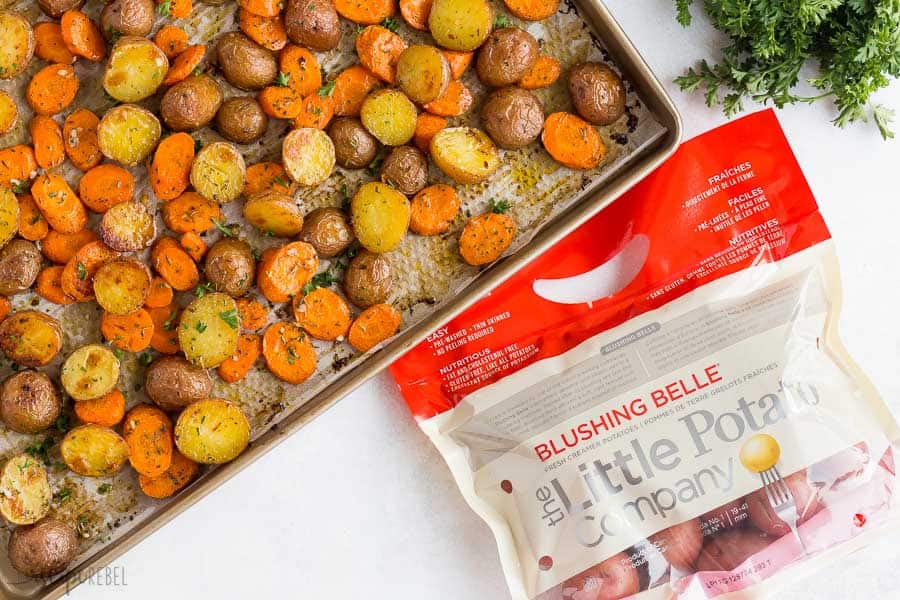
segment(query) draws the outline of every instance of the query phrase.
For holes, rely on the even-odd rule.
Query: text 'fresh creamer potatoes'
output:
[[[691,140],[650,177],[394,364],[391,370],[420,425],[441,452],[468,502],[493,530],[514,599],[612,600],[625,597],[697,599],[721,596],[760,597],[807,568],[851,551],[894,524],[896,422],[837,339],[836,324],[841,300],[838,267],[828,230],[772,112],[765,110]]]

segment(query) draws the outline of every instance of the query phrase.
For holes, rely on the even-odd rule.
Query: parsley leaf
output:
[[[379,169],[384,159],[380,155],[372,161],[366,169],[366,173],[371,176],[375,176]]]
[[[317,91],[317,95],[321,97],[329,97],[333,94],[336,84],[336,80],[331,80],[324,85]]]
[[[227,324],[233,329],[237,329],[239,323],[238,312],[235,308],[230,310],[219,313],[219,317]]]
[[[236,234],[234,230],[236,226],[232,225],[226,225],[219,221],[215,219],[211,219],[214,224],[219,231],[222,232],[225,237],[236,237]]]
[[[112,484],[111,484],[107,482],[100,485],[97,489],[97,493],[104,495],[110,492],[112,488]]]
[[[490,211],[494,213],[503,214],[509,211],[510,207],[509,202],[505,200],[497,201],[492,197],[489,202]]]
[[[158,4],[156,9],[157,13],[163,16],[169,16],[171,9],[171,0],[164,0]]]
[[[32,443],[32,444],[25,448],[25,452],[33,457],[41,460],[45,465],[50,465],[51,463],[48,453],[49,449],[54,445],[54,439],[51,437],[46,437],[41,441]]]
[[[390,31],[396,33],[399,29],[399,22],[395,19],[391,17],[385,17],[381,23],[381,26]]]
[[[208,291],[214,291],[214,286],[212,282],[207,282],[203,284],[200,284],[195,288],[194,293],[198,298],[202,298]]]
[[[195,329],[200,333],[203,333],[207,328],[207,327],[206,323],[202,321],[198,321],[195,325]]]
[[[290,75],[291,74],[279,71],[275,80],[275,85],[281,87],[288,87],[290,79]]]
[[[493,24],[493,29],[498,29],[507,28],[511,26],[511,22],[508,16],[502,14],[495,17]]]
[[[83,262],[79,261],[76,263],[76,267],[77,275],[79,280],[85,280],[87,276],[87,271],[85,266]]]

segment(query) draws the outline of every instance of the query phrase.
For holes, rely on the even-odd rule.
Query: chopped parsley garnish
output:
[[[399,26],[399,22],[392,17],[387,17],[381,22],[381,26],[390,31],[394,33],[398,32]]]
[[[110,492],[112,488],[112,484],[108,483],[103,483],[105,484],[101,484],[97,489],[97,492],[102,495],[104,495]]]
[[[76,267],[77,275],[79,280],[85,280],[87,276],[87,270],[83,262],[79,261],[76,263]]]
[[[72,494],[72,489],[65,487],[53,494],[53,500],[58,504],[62,504],[70,498]]]
[[[198,321],[195,325],[195,329],[200,333],[202,333],[207,329],[207,325],[202,321]]]
[[[509,211],[510,205],[508,201],[502,200],[497,202],[494,198],[490,198],[490,208],[491,212],[499,214],[503,214]]]
[[[508,16],[504,15],[499,15],[494,19],[493,28],[498,29],[507,28],[511,26],[511,22]]]
[[[48,453],[49,449],[54,445],[54,439],[51,437],[46,437],[41,441],[32,443],[32,444],[25,448],[25,452],[33,457],[41,460],[45,465],[50,465],[51,463]]]
[[[329,97],[333,94],[337,81],[333,80],[328,82],[324,85],[317,91],[317,95],[321,97]]]
[[[227,237],[235,237],[236,235],[234,228],[236,228],[236,225],[226,225],[219,221],[215,219],[211,219],[215,226],[221,233]]]
[[[219,313],[219,317],[227,324],[233,329],[237,329],[239,321],[238,315],[238,311],[235,309],[230,309],[230,310]]]
[[[164,0],[158,4],[156,9],[157,13],[163,16],[169,16],[171,9],[171,0]]]
[[[194,292],[197,297],[201,298],[209,291],[214,291],[214,286],[212,282],[205,282],[207,283],[200,284],[195,288]]]
[[[138,361],[140,365],[146,367],[151,363],[153,359],[150,354],[145,352],[140,355]]]
[[[286,87],[289,85],[290,77],[291,77],[290,73],[279,72],[276,77],[275,81],[275,85],[281,87]]]

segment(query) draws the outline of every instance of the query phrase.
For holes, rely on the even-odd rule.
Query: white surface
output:
[[[135,598],[270,598],[285,595],[303,599],[487,600],[508,598],[490,532],[464,504],[443,463],[409,416],[390,379],[384,374],[363,387],[115,563],[125,571],[125,586],[107,587],[100,582],[81,585],[71,596],[83,600],[126,594]],[[841,326],[845,342],[896,412],[900,412],[900,268],[900,182],[900,139],[884,144],[873,129],[862,125],[841,132],[827,123],[834,113],[824,105],[784,110],[778,114],[816,195],[840,251],[846,300]],[[669,83],[693,58],[714,55],[717,37],[700,20],[688,31],[674,23],[672,0],[607,0],[609,6],[680,105],[688,138],[721,123],[721,115],[704,107],[699,96],[686,97]],[[900,542],[888,542],[861,552],[821,577],[796,583],[779,600],[893,598],[900,587]],[[900,109],[900,84],[881,95],[883,101]]]

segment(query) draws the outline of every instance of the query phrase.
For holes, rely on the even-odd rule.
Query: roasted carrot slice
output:
[[[239,0],[239,6],[243,9],[257,15],[264,17],[274,17],[278,16],[282,9],[283,5],[282,0]]]
[[[62,176],[55,173],[44,173],[37,178],[31,188],[31,192],[38,207],[51,228],[61,233],[74,233],[84,229],[87,223],[87,213],[84,205]]]
[[[282,165],[274,162],[260,162],[247,167],[243,196],[247,198],[262,192],[271,190],[290,195],[296,190],[296,184],[292,182],[286,174]]]
[[[273,52],[283,49],[287,43],[287,37],[284,23],[279,16],[270,17],[260,16],[242,8],[239,11],[239,27],[247,36],[261,46]]]
[[[399,328],[402,322],[402,318],[398,310],[387,304],[376,304],[363,311],[351,325],[348,335],[348,341],[355,349],[361,352],[366,352],[377,345],[393,336]]]
[[[84,13],[78,10],[69,10],[62,14],[60,25],[62,36],[67,47],[72,53],[94,62],[100,62],[106,55],[106,45],[98,26]]]
[[[71,104],[79,90],[79,82],[72,65],[58,63],[45,66],[32,77],[26,89],[26,99],[36,114],[41,115],[51,115],[61,112]]]
[[[606,153],[606,148],[598,132],[590,123],[571,113],[558,112],[550,115],[546,118],[542,135],[542,141],[546,150],[556,161],[569,168],[583,170],[595,168],[603,161]]]
[[[185,457],[176,449],[173,454],[170,466],[162,475],[155,477],[147,477],[139,474],[139,484],[143,493],[149,497],[159,499],[168,498],[183,488],[195,477],[199,470],[198,464]]]
[[[162,84],[169,85],[173,85],[183,80],[192,74],[203,59],[207,49],[204,44],[190,46],[178,54],[167,73],[165,78]]]
[[[247,297],[243,297],[236,300],[236,304],[239,312],[241,325],[244,330],[257,330],[262,328],[266,323],[268,315],[268,310],[259,302]]]
[[[185,192],[176,198],[162,205],[162,217],[167,227],[173,231],[181,234],[189,232],[202,233],[212,228],[216,221],[222,220],[219,204],[205,198],[194,192]]]
[[[370,92],[379,86],[379,79],[364,67],[360,65],[352,65],[339,73],[333,82],[331,95],[335,106],[335,116],[359,116],[363,102]]]
[[[392,84],[396,84],[396,69],[400,56],[407,47],[406,42],[398,35],[379,25],[371,25],[356,36],[356,48],[361,64],[371,72],[384,81]]]
[[[262,353],[268,369],[278,378],[288,383],[295,384],[301,383],[307,379],[316,371],[316,354],[308,335],[298,326],[292,323],[282,321],[274,323],[267,328],[263,337],[262,346]]]
[[[199,262],[202,259],[206,252],[207,246],[203,239],[202,239],[196,232],[185,232],[179,239],[179,243],[181,246],[195,262]]]
[[[141,475],[148,477],[158,477],[167,471],[171,464],[174,450],[173,424],[168,415],[159,408],[148,404],[141,404],[129,410],[124,419],[122,435],[128,446],[128,456],[130,464]]]
[[[154,268],[160,276],[176,290],[185,291],[195,288],[199,281],[199,273],[196,265],[192,259],[180,246],[176,240],[170,237],[160,237],[151,249],[151,260]]]
[[[557,12],[560,4],[560,0],[504,0],[504,3],[512,14],[524,20],[536,21],[540,21],[548,18]]]
[[[446,117],[454,117],[459,116],[467,112],[472,106],[474,99],[470,90],[460,80],[452,80],[443,94],[435,100],[424,105],[423,108],[428,112],[435,115]]]
[[[470,51],[455,51],[443,49],[441,50],[450,65],[452,79],[459,79],[465,72],[471,63],[472,62],[474,53]]]
[[[423,189],[415,195],[411,203],[410,222],[410,230],[420,235],[437,235],[446,231],[459,212],[460,200],[455,190],[450,186],[443,184],[434,184]]]
[[[67,305],[76,302],[73,298],[65,293],[61,286],[62,274],[64,270],[63,266],[55,265],[43,268],[37,278],[35,284],[35,293],[39,296],[52,303],[60,305]]]
[[[164,138],[158,145],[153,157],[149,170],[150,183],[155,195],[162,200],[172,200],[181,195],[189,185],[190,172],[195,155],[195,144],[193,138],[185,132],[179,132]]]
[[[119,389],[114,389],[97,399],[74,402],[74,411],[77,417],[84,423],[91,423],[108,427],[112,427],[121,422],[124,416],[126,403],[124,395]]]
[[[287,76],[287,85],[292,88],[302,97],[315,93],[322,87],[321,70],[315,57],[308,49],[293,44],[289,44],[280,51],[278,60],[280,72]]]
[[[432,139],[438,132],[447,127],[448,123],[446,118],[426,113],[421,113],[418,117],[414,137],[414,143],[422,152],[427,153],[430,151],[430,143]]]
[[[508,215],[491,212],[479,215],[470,219],[462,231],[459,241],[459,251],[464,260],[469,264],[475,266],[486,264],[494,261],[509,247],[516,233],[515,221]]]
[[[95,114],[86,109],[80,109],[73,112],[65,119],[63,127],[63,136],[66,153],[73,164],[82,171],[87,171],[100,163],[102,159],[102,154],[99,147],[97,129],[100,120]]]
[[[146,308],[154,325],[152,336],[150,342],[150,346],[155,350],[163,354],[175,354],[180,350],[177,331],[179,320],[179,313],[177,305],[173,303],[162,307]]]
[[[537,59],[531,69],[518,84],[522,88],[531,90],[548,87],[554,83],[558,78],[561,72],[561,67],[559,61],[547,55],[542,54]]]
[[[318,259],[315,249],[309,244],[305,242],[291,242],[281,247],[268,250],[263,254],[257,270],[257,285],[264,296],[272,302],[286,302],[293,296],[297,295],[316,272],[318,268]]]
[[[42,252],[47,259],[56,264],[65,265],[74,257],[78,250],[90,243],[99,240],[98,234],[89,229],[84,229],[80,231],[72,234],[63,234],[51,229],[42,242]]]
[[[270,117],[282,119],[294,119],[299,113],[303,105],[303,97],[298,91],[291,87],[287,86],[267,86],[258,93],[257,99],[263,111]]]
[[[335,0],[335,8],[338,14],[349,20],[359,24],[368,25],[380,23],[385,19],[393,15],[395,11],[395,7],[394,0],[368,0],[364,1],[356,0]]]
[[[160,277],[154,276],[151,282],[149,293],[145,301],[145,307],[154,308],[167,307],[173,301],[174,293],[170,285]]]
[[[400,13],[407,24],[416,29],[423,31],[428,31],[428,18],[430,13],[433,0],[400,0],[399,5]]]
[[[36,175],[38,167],[33,148],[26,145],[17,145],[0,150],[0,184],[9,187],[15,187],[28,181]]]
[[[351,321],[350,311],[346,302],[335,292],[327,288],[318,288],[305,295],[299,295],[294,297],[294,316],[299,325],[314,338],[330,341],[341,339],[347,335]]]
[[[153,39],[154,43],[162,50],[170,61],[175,58],[189,46],[189,39],[187,33],[179,27],[172,25],[165,25],[158,30]]]
[[[233,383],[243,379],[253,366],[260,355],[262,346],[260,336],[252,333],[244,333],[239,336],[237,348],[235,354],[218,366],[217,371],[221,379],[228,383]]]
[[[154,322],[146,309],[141,308],[134,312],[124,315],[115,315],[104,311],[100,321],[100,327],[101,333],[106,340],[119,349],[131,352],[138,352],[147,349],[150,345],[154,330]]]
[[[135,183],[133,177],[129,171],[117,165],[111,164],[101,164],[87,171],[79,183],[79,195],[83,203],[93,212],[103,213],[117,204],[131,200],[133,195]]]
[[[53,22],[46,21],[37,23],[33,27],[35,38],[35,47],[34,52],[36,56],[49,63],[73,64],[77,57],[68,49],[63,38],[60,24]]]
[[[301,101],[300,109],[293,122],[294,128],[312,128],[324,130],[328,126],[334,115],[334,102],[330,96],[320,96],[317,94],[311,94]]]
[[[49,226],[34,201],[33,197],[29,194],[22,194],[17,197],[19,206],[18,231],[19,235],[25,239],[31,241],[43,240],[49,234]]]

